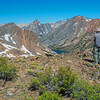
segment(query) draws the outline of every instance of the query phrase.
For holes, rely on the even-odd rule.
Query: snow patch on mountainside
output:
[[[3,45],[6,49],[4,51],[0,52],[0,55],[7,54],[7,55],[5,55],[10,57],[11,55],[12,54],[8,55],[7,53],[9,50],[13,49],[17,49],[17,48],[7,44],[1,43],[0,44]]]
[[[11,43],[16,44],[15,40],[14,42],[12,35],[11,37],[11,34],[7,33],[9,34],[5,34],[4,36],[1,36],[4,37],[5,40],[9,42],[13,42]],[[2,39],[3,38],[1,38],[1,39]]]
[[[5,40],[10,42],[10,34],[5,34],[4,36]]]
[[[36,52],[38,53],[36,54],[41,56],[42,55],[38,52]]]
[[[13,44],[16,44],[16,42],[14,41],[12,37],[11,36],[11,40]]]
[[[88,22],[92,20],[93,19],[84,19]]]
[[[29,55],[23,54],[24,55],[20,55],[20,57],[25,57],[25,58],[29,57]]]
[[[9,50],[12,49],[18,49],[15,47],[7,44],[1,43],[3,46]]]
[[[6,54],[9,50],[7,49],[4,51],[0,52],[0,55]]]
[[[23,44],[21,50],[25,52],[23,53],[27,53],[28,54],[23,54],[19,56],[15,56],[12,54],[7,54],[9,50],[14,49],[19,49],[15,47],[4,43],[0,43],[0,44],[6,48],[4,51],[0,52],[0,56],[1,55],[11,58],[12,57],[26,57],[26,58],[30,56],[36,56],[34,55],[30,52],[30,51],[26,49],[24,45]],[[39,53],[38,52],[38,54],[39,54]]]
[[[26,53],[27,53],[31,56],[36,56],[34,55],[27,49],[26,48],[24,45],[22,45],[21,50],[25,52]]]
[[[11,58],[14,57],[12,58],[17,57],[12,54],[7,54],[5,55],[9,58]]]

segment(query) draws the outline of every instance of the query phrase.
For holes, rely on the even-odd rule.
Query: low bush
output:
[[[50,92],[46,92],[40,96],[38,100],[62,100],[61,96],[58,95],[58,94]]]
[[[64,96],[72,98],[70,99],[79,100],[100,100],[100,85],[92,85],[88,82],[85,80],[80,80],[78,79],[76,74],[75,74],[71,71],[70,67],[60,67],[54,74],[51,69],[52,68],[49,68],[39,73],[38,73],[36,77],[33,77],[33,79],[30,85],[30,90],[38,90],[40,94],[41,95],[39,100],[53,100],[49,97],[52,97],[53,94],[50,93],[59,93],[57,94]],[[58,99],[52,99],[55,100],[60,100]],[[48,91],[50,92],[47,92]],[[50,99],[47,99],[48,98]]]
[[[28,89],[35,91],[33,90],[38,90],[40,94],[42,94],[48,90],[52,90],[51,89],[53,86],[53,84],[51,84],[53,79],[52,72],[51,74],[51,69],[47,69],[49,70],[45,70],[37,74],[35,78],[34,76],[30,84],[30,88]]]
[[[73,97],[77,100],[100,100],[100,86],[99,85],[93,86],[91,85],[87,82],[83,80],[80,80],[76,83],[75,84],[73,90]]]
[[[24,100],[36,100],[32,98],[33,97],[25,96]]]
[[[75,74],[74,75],[69,67],[62,67],[57,71],[55,72],[57,73],[53,73],[51,69],[52,68],[49,68],[45,70],[44,71],[39,73],[37,76],[38,77],[33,77],[33,79],[30,85],[30,88],[28,89],[33,90],[38,90],[40,94],[40,95],[46,92],[46,91],[50,91],[57,92],[60,94],[64,95],[68,95],[69,96],[71,94],[73,85],[77,78]]]
[[[32,62],[30,65],[29,70],[28,68],[27,74],[31,75],[36,76],[38,72],[40,72],[43,68],[44,67],[38,64],[39,63]]]
[[[5,58],[4,57],[0,57],[0,79],[2,79],[6,81],[8,81],[14,79],[16,76],[16,66],[10,63],[7,62],[9,61]]]
[[[72,92],[73,86],[77,79],[76,73],[75,75],[71,70],[70,67],[60,67],[55,78],[57,79],[56,84],[57,84],[57,88],[59,93],[65,95],[70,96],[70,95]]]

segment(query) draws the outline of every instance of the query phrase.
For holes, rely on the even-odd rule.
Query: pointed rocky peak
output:
[[[84,19],[84,17],[82,16],[77,16],[73,17],[73,19]]]
[[[85,19],[83,16],[74,16],[76,17],[72,17],[72,18],[67,20],[66,23],[66,24],[71,23],[79,23],[86,20]]]
[[[72,22],[74,20],[78,21],[82,21],[82,20],[86,22],[90,22],[92,19],[82,16],[76,16],[72,18]]]
[[[94,19],[90,21],[88,27],[88,32],[94,32],[96,28],[100,27],[100,19]]]
[[[9,34],[13,34],[17,32],[23,30],[15,24],[13,23],[7,23],[9,24],[2,25],[0,28],[0,35],[3,35],[9,33]]]
[[[14,25],[16,24],[12,22],[7,24],[5,25]]]
[[[92,22],[96,23],[100,22],[100,19],[93,19]]]
[[[10,23],[2,25],[5,27],[8,26],[16,26],[16,24],[14,23]]]
[[[36,20],[32,23],[37,23],[35,24],[41,23],[37,20]]]
[[[36,25],[40,25],[40,22],[38,20],[34,20],[31,24]]]

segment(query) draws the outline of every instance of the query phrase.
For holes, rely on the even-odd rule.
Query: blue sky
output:
[[[64,19],[70,18],[77,15],[84,16],[90,18],[100,18],[100,0],[0,0],[0,24],[11,22],[18,23],[29,23],[35,20],[36,19],[40,20],[41,23],[52,22],[53,22]]]

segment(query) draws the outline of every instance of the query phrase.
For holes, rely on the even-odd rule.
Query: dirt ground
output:
[[[60,54],[62,55],[50,56],[44,56],[24,58],[15,58],[9,59],[9,62],[13,62],[17,67],[17,72],[18,78],[12,81],[8,81],[4,86],[3,83],[4,83],[1,79],[0,82],[0,100],[25,100],[25,96],[29,96],[34,97],[34,98],[38,96],[38,94],[35,90],[35,92],[32,92],[28,90],[29,84],[32,78],[32,76],[27,74],[28,70],[29,70],[31,65],[33,64],[42,66],[46,68],[48,67],[52,67],[54,71],[56,68],[56,71],[59,67],[70,66],[74,73],[75,71],[76,75],[77,73],[80,79],[81,78],[88,80],[91,84],[97,83],[95,82],[99,83],[100,82],[98,76],[99,78],[99,73],[98,69],[93,66],[93,58],[85,56],[81,57],[80,55],[68,54],[64,55],[66,54]]]

